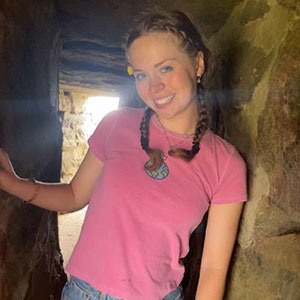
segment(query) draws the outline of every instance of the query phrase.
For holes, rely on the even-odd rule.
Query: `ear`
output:
[[[197,76],[201,77],[204,72],[205,68],[204,63],[204,55],[202,51],[199,51],[196,58],[196,72]]]

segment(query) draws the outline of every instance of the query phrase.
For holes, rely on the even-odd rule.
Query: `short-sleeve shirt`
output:
[[[125,300],[161,300],[179,285],[183,277],[184,267],[180,260],[189,253],[189,238],[194,229],[198,226],[209,206],[246,201],[246,180],[245,163],[234,147],[208,129],[201,141],[199,153],[189,162],[169,156],[164,161],[167,167],[164,173],[163,179],[155,179],[146,173],[144,166],[149,159],[148,155],[141,149],[139,129],[144,110],[124,108],[109,114],[102,120],[89,140],[90,150],[104,165],[93,192],[79,239],[67,267],[69,273],[88,282],[95,288],[103,292]],[[192,139],[166,129],[169,144],[155,114],[150,119],[149,143],[151,148],[160,148],[166,156],[170,143],[174,145],[180,143],[181,148],[191,149]]]

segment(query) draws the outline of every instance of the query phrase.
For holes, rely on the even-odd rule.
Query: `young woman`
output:
[[[0,187],[26,201],[43,208],[56,211],[75,211],[89,204],[81,234],[66,270],[72,275],[63,292],[62,299],[78,300],[82,299],[169,300],[182,299],[182,289],[180,285],[184,272],[184,267],[180,260],[189,253],[189,237],[201,221],[205,212],[209,210],[206,234],[196,300],[222,300],[226,276],[235,239],[243,203],[246,199],[245,165],[235,148],[207,128],[207,115],[202,95],[201,78],[205,71],[207,51],[197,31],[185,14],[179,11],[153,13],[141,19],[128,36],[126,51],[135,80],[138,93],[147,106],[146,110],[124,108],[111,113],[102,120],[89,141],[89,150],[77,173],[70,184],[48,184],[21,179],[15,173],[6,154],[0,150]]]

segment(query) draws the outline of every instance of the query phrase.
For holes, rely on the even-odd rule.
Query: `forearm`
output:
[[[48,210],[65,212],[69,211],[73,211],[81,208],[76,203],[74,195],[71,187],[69,184],[51,183],[44,183],[36,182],[39,186],[37,195],[31,203],[32,204],[37,206]],[[15,178],[12,176],[5,176],[5,178],[2,178],[3,186],[0,187],[7,192],[25,201],[25,202],[29,200],[33,197],[36,188],[34,184],[30,181],[26,179],[19,178]]]
[[[200,272],[200,276],[198,284],[196,296],[195,300],[222,300],[223,298],[226,278],[226,274],[224,271],[209,269],[205,270],[201,270]]]

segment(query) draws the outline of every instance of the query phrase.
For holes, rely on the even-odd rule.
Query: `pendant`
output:
[[[162,180],[169,176],[169,169],[166,163],[163,161],[161,165],[158,169],[151,171],[149,171],[146,167],[151,165],[151,162],[148,160],[145,164],[145,170],[146,174],[150,176],[152,178],[156,180]]]

